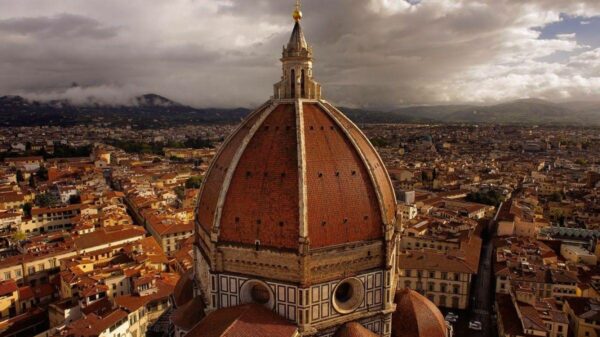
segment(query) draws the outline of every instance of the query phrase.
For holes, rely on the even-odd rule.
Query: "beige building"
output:
[[[411,251],[398,254],[398,289],[407,288],[412,289],[422,294],[438,306],[448,308],[467,309],[469,304],[471,279],[477,273],[479,262],[479,252],[481,245],[481,239],[473,236],[469,249],[469,253],[449,252],[431,250]]]
[[[82,204],[73,204],[75,205],[70,205],[58,207],[53,207],[33,208],[31,211],[31,218],[29,221],[21,222],[20,231],[27,234],[39,234],[47,232],[70,229],[73,226],[74,218],[81,214]]]
[[[569,245],[563,244],[560,251],[562,256],[567,260],[573,262],[578,263],[582,263],[588,265],[597,265],[597,256],[585,249],[579,246]]]
[[[11,280],[0,281],[0,320],[16,315],[17,309],[16,305],[18,301],[18,288],[15,282]]]

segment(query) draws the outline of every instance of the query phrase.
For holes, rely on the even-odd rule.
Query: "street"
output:
[[[458,321],[453,324],[454,330],[454,336],[461,337],[465,337],[496,336],[497,332],[495,321],[492,317],[494,302],[494,296],[495,292],[493,288],[492,275],[492,270],[493,238],[495,234],[494,225],[494,219],[490,220],[481,232],[482,244],[482,249],[479,264],[478,274],[472,279],[470,305],[468,310],[443,310],[444,316],[447,312],[451,311],[459,315]],[[479,331],[468,329],[469,321],[481,321],[483,330]]]

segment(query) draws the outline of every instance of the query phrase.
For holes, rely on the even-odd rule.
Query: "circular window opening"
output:
[[[352,312],[360,306],[364,299],[364,289],[363,284],[358,278],[348,278],[339,283],[334,289],[333,304],[336,311],[343,314]]]
[[[270,298],[270,294],[269,290],[263,285],[261,284],[257,284],[252,286],[251,291],[251,297],[254,302],[261,304],[266,304],[269,302]]]
[[[344,282],[337,287],[335,294],[336,300],[341,303],[345,303],[349,301],[352,298],[353,290],[349,282]]]
[[[250,303],[255,303],[263,305],[268,308],[272,309],[274,306],[274,296],[271,290],[267,284],[259,280],[248,280],[241,286],[240,293],[240,299],[241,303],[245,304]]]

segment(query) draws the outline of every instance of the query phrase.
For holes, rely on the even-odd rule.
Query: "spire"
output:
[[[308,50],[308,45],[305,38],[300,22],[303,16],[301,9],[301,4],[300,0],[296,0],[295,10],[293,12],[292,16],[295,21],[295,24],[289,41],[287,46],[287,50],[290,55],[296,54],[300,54],[304,50]]]
[[[293,29],[292,34],[288,43],[287,48],[288,53],[292,53],[294,52],[299,53],[303,50],[307,50],[308,46],[301,26],[299,21],[296,21]]]

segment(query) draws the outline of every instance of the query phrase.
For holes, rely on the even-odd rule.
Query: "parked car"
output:
[[[453,313],[454,312],[448,312],[446,316],[445,315],[445,320],[449,322],[453,323],[457,322],[459,316],[458,315]]]
[[[482,325],[480,321],[470,321],[469,324],[469,329],[475,330],[479,330],[478,331],[482,330]]]

